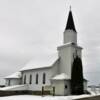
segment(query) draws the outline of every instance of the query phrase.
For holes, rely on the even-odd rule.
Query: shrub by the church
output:
[[[71,93],[76,95],[83,94],[84,90],[83,92],[83,72],[82,63],[81,59],[77,56],[74,60],[72,66],[71,80]]]

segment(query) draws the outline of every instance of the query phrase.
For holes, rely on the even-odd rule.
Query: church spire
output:
[[[68,17],[67,24],[65,30],[69,30],[68,29],[72,30],[76,32],[75,26],[74,23],[73,17],[71,9],[71,5],[70,8],[70,9]]]

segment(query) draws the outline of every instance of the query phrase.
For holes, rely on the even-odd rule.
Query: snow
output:
[[[83,98],[92,97],[94,95],[85,95],[87,94],[84,95],[72,96],[72,99],[79,99]]]
[[[67,43],[66,43],[58,47],[58,49],[62,47],[64,47],[72,45],[78,47],[76,48],[81,48],[82,50],[82,47],[78,46],[76,46],[73,42],[69,42]]]
[[[4,91],[7,90],[11,90],[15,88],[20,88],[26,86],[24,85],[12,85],[14,86],[9,86],[1,88],[0,89],[0,90]]]
[[[41,97],[43,96],[39,96],[25,95],[21,95],[19,96],[13,96],[5,97],[1,97],[0,100],[7,100],[5,99],[10,100],[72,100],[72,97],[68,96],[53,96],[55,97],[51,96],[45,96]]]
[[[89,97],[93,97],[90,95],[86,95],[72,96],[42,96],[28,95],[20,95],[16,96],[10,96],[4,97],[0,97],[0,100],[73,100],[81,98]]]
[[[95,95],[100,94],[100,88],[93,88],[95,87],[91,88],[88,87],[87,90],[92,94],[90,95]]]
[[[4,97],[0,97],[0,100],[71,100],[70,97],[65,98],[67,97],[58,97],[54,96],[56,97],[50,96],[43,96],[45,97],[41,96],[37,96],[27,95],[21,95],[19,96],[14,96]]]
[[[70,79],[70,77],[64,73],[60,73],[62,74],[56,75],[56,76],[51,79],[53,80],[66,80]]]
[[[57,53],[55,53],[55,54],[47,56],[45,56],[42,60],[41,57],[37,59],[32,59],[28,64],[27,62],[26,66],[19,70],[22,71],[34,69],[43,68],[48,68],[52,67],[52,66],[58,59],[59,58]]]
[[[21,78],[21,72],[16,72],[4,78],[6,79],[9,78],[7,79],[14,78]]]

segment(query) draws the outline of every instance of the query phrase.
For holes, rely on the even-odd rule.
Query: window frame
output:
[[[8,86],[10,86],[10,78],[8,81]]]
[[[36,82],[34,83],[38,84],[38,82],[39,76],[37,72],[36,77]]]
[[[46,73],[43,73],[43,84],[46,84]]]
[[[22,83],[26,84],[26,75],[24,75],[24,82]]]
[[[30,73],[29,84],[32,84],[32,75]]]

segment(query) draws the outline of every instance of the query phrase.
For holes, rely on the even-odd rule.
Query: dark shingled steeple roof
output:
[[[69,30],[68,29],[72,30],[76,32],[76,31],[73,18],[71,9],[70,9],[68,18],[67,23],[65,30]]]

